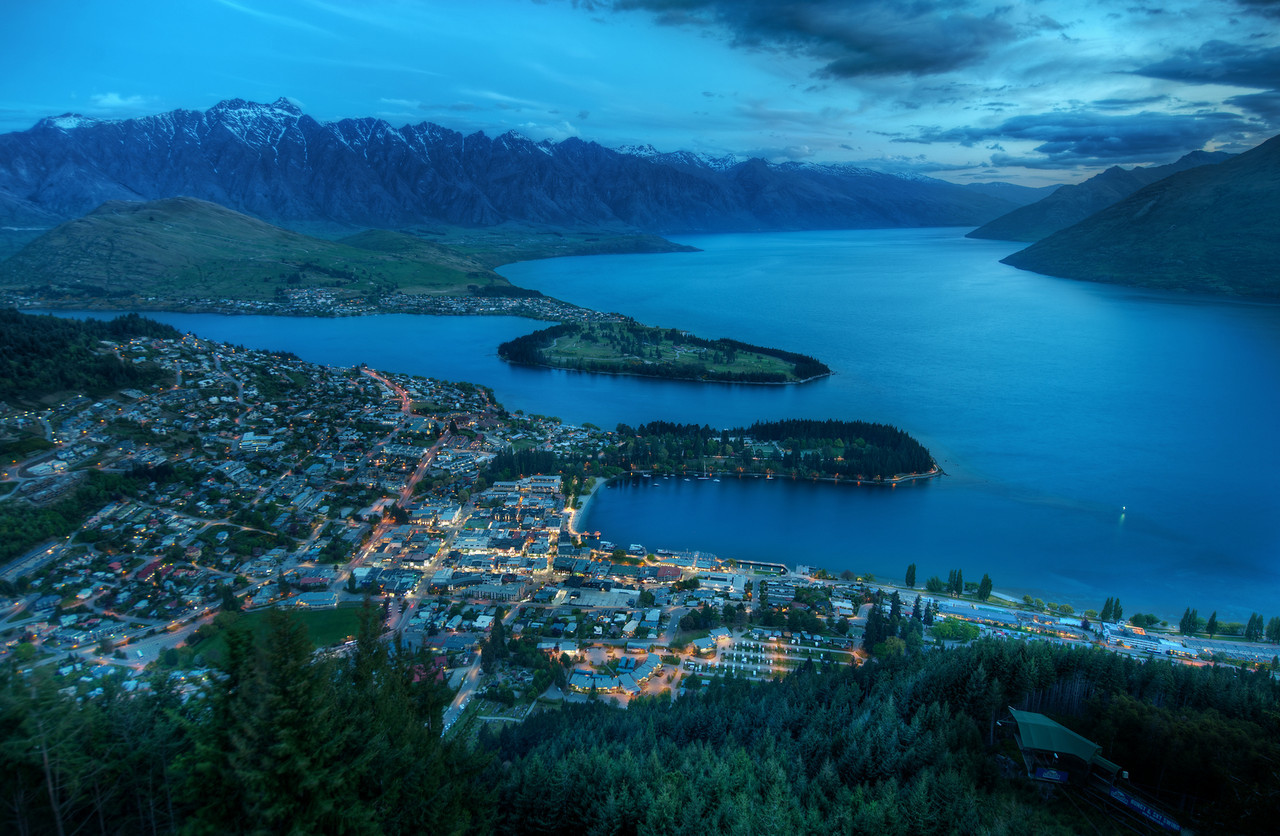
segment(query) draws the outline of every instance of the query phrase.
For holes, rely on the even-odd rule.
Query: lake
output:
[[[543,325],[520,319],[389,316],[325,319],[163,314],[154,317],[203,336],[259,348],[287,348],[308,361],[346,365],[355,363],[490,385],[505,406],[608,427],[660,418],[723,427],[782,417],[861,419],[895,424],[927,444],[948,476],[912,487],[864,488],[755,480],[614,486],[599,493],[584,523],[614,542],[660,548],[701,548],[729,557],[768,559],[901,578],[908,563],[917,562],[920,579],[961,567],[969,581],[989,572],[998,589],[1024,591],[1083,610],[1119,595],[1127,613],[1150,610],[1175,621],[1187,605],[1241,622],[1253,611],[1280,615],[1280,483],[1271,468],[1280,452],[1280,305],[1183,296],[1055,279],[998,264],[1017,244],[964,239],[962,229],[927,229],[681,237],[700,253],[569,258],[508,265],[500,271],[515,283],[588,307],[626,313],[643,322],[809,353],[830,364],[836,375],[804,386],[707,385],[510,367],[496,358],[497,343]]]

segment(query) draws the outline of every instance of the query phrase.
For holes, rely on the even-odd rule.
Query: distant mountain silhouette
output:
[[[1232,155],[1222,152],[1195,151],[1168,165],[1125,169],[1115,166],[1079,184],[1063,186],[1039,201],[1012,211],[985,224],[966,236],[972,238],[1035,242],[1078,222],[1126,197],[1141,188],[1175,173],[1203,165],[1214,164],[1229,159]]]
[[[1147,287],[1280,298],[1280,135],[1251,150],[1216,165],[1206,165],[1171,175],[1138,191],[1114,205],[1003,260],[1012,266],[1054,276]]]
[[[27,131],[0,135],[0,217],[7,226],[39,226],[80,217],[109,200],[149,200],[186,195],[209,201],[275,224],[307,229],[401,228],[426,221],[478,227],[513,222],[583,228],[636,229],[659,233],[961,225],[982,224],[1018,205],[1004,197],[1030,193],[1008,186],[1002,196],[925,177],[898,176],[850,166],[712,158],[684,152],[663,155],[650,148],[616,151],[580,139],[534,142],[513,132],[492,139],[481,133],[465,135],[430,123],[395,128],[374,117],[319,123],[284,98],[268,105],[228,100],[205,111],[182,110],[136,119],[105,121],[70,114],[44,119]]]

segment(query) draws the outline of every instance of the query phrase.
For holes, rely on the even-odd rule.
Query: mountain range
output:
[[[319,123],[285,98],[266,105],[233,98],[204,111],[184,110],[110,122],[71,114],[43,119],[29,130],[0,135],[0,222],[9,227],[44,227],[83,216],[109,200],[138,201],[189,195],[293,229],[401,228],[424,221],[483,227],[510,222],[577,228],[636,229],[659,233],[916,226],[979,225],[1039,197],[1037,190],[1011,186],[999,190],[961,186],[926,177],[894,175],[846,165],[774,164],[758,159],[711,158],[685,152],[662,154],[649,147],[613,150],[579,139],[535,142],[514,132],[491,138],[482,133],[467,135],[427,122],[398,128],[374,117]]]
[[[1062,186],[1041,200],[1018,208],[987,223],[967,234],[971,238],[1034,242],[1072,225],[1132,194],[1141,188],[1173,174],[1203,165],[1216,164],[1233,156],[1224,152],[1194,151],[1167,165],[1126,169],[1114,166],[1079,184]]]
[[[1139,190],[1105,209],[1002,260],[1022,269],[1061,277],[1174,290],[1280,298],[1280,139],[1279,135],[1253,149],[1214,165],[1203,165],[1171,175]]]

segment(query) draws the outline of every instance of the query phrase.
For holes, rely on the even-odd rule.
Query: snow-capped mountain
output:
[[[578,139],[536,143],[514,132],[491,138],[482,133],[467,135],[430,123],[395,127],[374,117],[319,123],[284,97],[269,105],[229,99],[205,111],[179,110],[148,117],[114,121],[67,114],[42,120],[29,130],[0,135],[0,220],[17,227],[82,216],[107,200],[150,200],[182,195],[199,197],[280,225],[325,223],[356,227],[402,227],[424,221],[483,226],[511,221],[579,227],[624,227],[664,233],[860,227],[978,225],[1010,210],[1015,204],[945,182],[835,166],[774,165],[759,159],[714,158],[687,152],[660,153],[650,146],[617,151]]]

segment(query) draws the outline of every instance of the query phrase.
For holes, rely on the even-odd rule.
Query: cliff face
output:
[[[714,159],[686,153],[620,152],[577,139],[537,143],[512,132],[492,139],[479,132],[469,136],[429,123],[396,128],[372,117],[320,124],[283,98],[269,105],[230,99],[204,111],[181,110],[137,119],[105,121],[70,115],[45,119],[29,130],[0,135],[0,214],[9,226],[41,226],[82,216],[108,200],[152,200],[188,194],[281,225],[327,224],[346,227],[397,227],[427,221],[464,225],[491,225],[509,221],[566,226],[642,229],[659,233],[982,224],[1016,205],[985,192],[926,178],[901,177],[852,167]]]
[[[1077,223],[1119,201],[1140,189],[1175,173],[1204,165],[1216,164],[1230,158],[1230,153],[1196,151],[1184,156],[1174,163],[1156,167],[1125,169],[1115,166],[1080,184],[1064,186],[1038,202],[1014,210],[989,222],[970,233],[966,237],[1016,241],[1035,242]]]
[[[1016,267],[1061,277],[1167,289],[1280,298],[1280,137],[1274,137],[1256,148],[1219,164],[1199,167],[1173,175],[1141,189],[1112,206],[1003,260]]]

